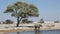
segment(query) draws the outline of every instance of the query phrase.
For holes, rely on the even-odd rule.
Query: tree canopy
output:
[[[34,16],[38,16],[38,11],[37,7],[32,4],[28,4],[24,2],[17,2],[12,5],[9,5],[5,11],[4,13],[11,13],[11,16],[15,16],[22,17]]]

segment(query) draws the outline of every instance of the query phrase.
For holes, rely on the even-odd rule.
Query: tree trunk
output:
[[[17,17],[17,27],[19,27],[19,17]]]
[[[19,27],[19,24],[22,18],[22,16],[20,20],[19,21],[19,17],[17,17],[17,27]]]

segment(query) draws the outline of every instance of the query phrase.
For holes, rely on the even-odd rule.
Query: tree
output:
[[[36,17],[38,16],[38,11],[37,7],[32,4],[28,4],[24,2],[17,2],[12,5],[9,5],[5,11],[3,12],[6,13],[11,13],[11,16],[13,16],[17,18],[17,27],[19,27],[19,25],[20,21],[24,18],[27,18],[31,16]]]
[[[1,21],[0,23],[1,25]]]
[[[33,21],[29,21],[28,19],[24,19],[23,21],[22,19],[22,23],[33,23]]]
[[[57,21],[54,21],[54,23],[59,23],[58,19]]]
[[[12,21],[8,19],[4,22],[7,24],[13,24],[13,21]]]
[[[38,22],[40,23],[44,23],[44,20],[42,19]]]

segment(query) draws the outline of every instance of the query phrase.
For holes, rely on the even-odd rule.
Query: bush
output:
[[[23,21],[22,19],[22,23],[33,23],[33,21],[29,21],[28,19],[24,19]]]
[[[44,20],[42,19],[38,22],[40,23],[44,23]]]
[[[54,23],[59,23],[59,21],[54,21]]]
[[[5,23],[8,24],[13,24],[13,21],[9,20],[6,20]]]

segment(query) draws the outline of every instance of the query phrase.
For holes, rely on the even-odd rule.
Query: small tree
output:
[[[42,19],[38,22],[40,23],[44,23],[44,20]]]
[[[8,24],[13,24],[13,21],[9,20],[6,20],[5,23]]]

